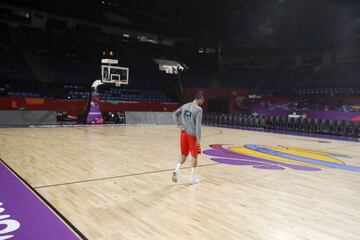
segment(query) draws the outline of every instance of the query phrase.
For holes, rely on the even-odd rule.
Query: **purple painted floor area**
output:
[[[80,238],[57,216],[39,198],[0,160],[0,214],[0,222],[1,228],[0,235],[0,239],[39,240],[79,240]]]

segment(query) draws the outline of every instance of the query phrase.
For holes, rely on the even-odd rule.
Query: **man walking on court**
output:
[[[189,153],[190,152],[192,156],[192,164],[190,180],[191,185],[200,182],[196,175],[195,170],[197,166],[197,157],[200,152],[201,129],[202,115],[203,111],[200,106],[204,103],[204,96],[200,93],[195,96],[193,101],[182,106],[173,113],[174,120],[177,125],[181,130],[180,144],[181,148],[181,156],[179,162],[176,167],[173,173],[172,181],[176,183],[177,182],[181,167],[186,160]]]

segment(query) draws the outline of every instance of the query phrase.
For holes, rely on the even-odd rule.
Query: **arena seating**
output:
[[[224,71],[223,77],[221,82],[221,86],[226,89],[242,88],[251,89],[255,89],[257,85],[264,81],[269,74],[267,70],[251,69],[226,69],[228,70]]]
[[[301,133],[318,134],[338,136],[360,138],[360,122],[355,122],[348,120],[347,121],[341,120],[314,119],[310,118],[292,118],[276,116],[266,116],[251,114],[222,114],[210,113],[204,115],[203,122],[205,125],[231,128],[255,130],[271,131],[273,130],[286,132]]]
[[[26,64],[19,53],[9,50],[4,50],[0,51],[0,80],[19,80],[32,81],[36,81],[36,77],[35,76],[28,65]]]
[[[192,69],[191,72],[186,72],[182,74],[182,83],[188,88],[208,88],[210,85],[211,77],[211,73],[207,70],[199,68],[195,68],[197,69]]]
[[[360,88],[352,88],[348,87],[350,88],[313,88],[297,89],[293,91],[294,96],[295,94],[299,96],[310,96],[314,95],[319,96],[359,96],[360,94]]]
[[[318,102],[310,97],[324,97],[359,96],[360,92],[359,86],[353,83],[357,80],[359,63],[340,64],[334,69],[332,74],[317,74],[312,67],[291,71],[286,71],[267,69],[248,69],[224,68],[222,72],[218,77],[216,69],[210,69],[207,61],[202,62],[199,56],[183,53],[175,48],[136,41],[123,41],[122,37],[97,32],[93,30],[78,28],[50,29],[44,30],[28,27],[21,27],[17,29],[0,23],[0,30],[5,33],[0,42],[0,95],[19,98],[40,98],[82,100],[88,99],[91,83],[100,76],[99,61],[102,50],[115,49],[122,66],[129,66],[131,86],[122,86],[121,88],[107,87],[100,89],[100,97],[105,101],[152,102],[156,103],[165,102],[175,102],[179,99],[175,94],[174,84],[177,80],[177,76],[164,74],[158,70],[158,66],[154,63],[153,58],[162,57],[172,59],[182,55],[189,66],[191,71],[183,73],[181,77],[185,88],[209,88],[213,80],[220,81],[220,89],[247,89],[262,97],[284,97],[284,101],[278,101],[269,105],[261,105],[261,100],[256,100],[249,109],[256,107],[297,111],[307,110],[348,112],[357,111],[346,104],[336,103]],[[208,115],[206,120],[214,124],[219,124],[232,125],[246,127],[260,127],[266,129],[276,129],[298,131],[320,132],[324,134],[347,134],[353,123],[347,122],[337,122],[337,120],[311,118],[295,120],[280,116],[274,116],[260,117],[256,115]],[[24,59],[22,49],[15,46],[14,36],[23,39],[23,48],[37,56],[53,78],[53,83],[41,83]],[[339,79],[344,79],[341,87],[337,85]]]
[[[45,65],[52,75],[56,83],[70,83],[86,85],[90,85],[100,74],[100,66],[96,62],[88,60],[72,59],[72,58],[52,56],[43,56],[42,61]]]
[[[47,91],[41,84],[34,84],[33,82],[25,81],[14,80],[10,81],[5,81],[0,83],[0,91],[2,96],[16,97],[23,98],[27,97],[32,98],[38,98],[40,97],[47,98],[51,95],[47,94],[46,95]]]
[[[167,96],[166,92],[158,90],[150,90],[128,89],[124,89],[113,87],[109,88],[100,92],[100,97],[104,100],[109,100],[128,101],[149,102],[171,102],[172,100]]]
[[[166,83],[170,78],[170,76],[164,77],[158,68],[153,59],[163,57],[169,59],[176,58],[176,49],[172,47],[141,42],[133,39],[124,41],[121,36],[106,34],[93,30],[78,28],[70,28],[58,29],[49,27],[46,31],[28,26],[20,26],[16,28],[8,25],[2,24],[0,30],[6,33],[0,41],[0,48],[6,48],[6,51],[1,50],[0,59],[0,80],[11,79],[38,81],[42,79],[37,79],[24,61],[21,52],[28,52],[36,56],[45,68],[52,76],[54,82],[62,84],[71,83],[83,85],[89,85],[93,81],[100,77],[100,63],[101,53],[106,50],[112,50],[118,59],[121,66],[125,66],[131,69],[131,77],[133,88],[148,88],[150,84],[165,89],[169,88]],[[17,64],[21,75],[14,73],[13,65]],[[14,47],[14,41],[11,36],[15,36],[18,47]]]
[[[283,96],[289,96],[287,97],[296,96],[359,96],[360,92],[360,88],[352,87],[319,87],[313,88],[315,87],[303,88],[295,88],[290,90],[286,90],[286,91],[282,88],[281,87],[277,87],[277,88],[272,87],[270,88],[262,89],[262,90],[255,93],[253,93],[262,97]]]
[[[11,81],[4,83],[0,83],[0,95],[4,96],[22,98],[41,98],[64,99],[86,99],[89,97],[90,87],[76,84],[45,84],[37,82]],[[107,100],[137,102],[177,102],[171,94],[166,91],[160,90],[139,89],[127,88],[117,88],[111,85],[106,85],[102,88],[100,88],[100,95],[103,100]]]
[[[340,98],[335,97],[331,98],[318,98],[300,97],[300,96],[295,99],[291,100],[287,98],[282,99],[277,101],[278,102],[271,103],[271,98],[266,98],[266,100],[261,99],[250,104],[249,103],[249,108],[255,111],[259,109],[278,110],[289,111],[293,112],[316,111],[325,111],[348,112],[358,112],[360,109],[360,98]]]
[[[12,46],[12,42],[10,33],[6,24],[2,22],[0,22],[0,30],[1,34],[0,43],[0,50],[1,48],[5,48],[11,46]]]
[[[93,81],[100,78],[100,61],[102,50],[112,50],[119,58],[120,65],[130,67],[130,78],[131,86],[124,86],[120,89],[108,89],[101,93],[103,100],[133,101],[142,102],[177,102],[173,80],[177,80],[177,76],[171,76],[160,72],[153,58],[162,56],[171,58],[176,52],[174,48],[135,41],[122,41],[122,37],[101,33],[93,30],[78,28],[53,29],[49,27],[46,31],[28,26],[21,26],[15,27],[1,23],[0,30],[5,34],[0,40],[0,95],[9,97],[24,98],[76,99],[88,99],[90,88]],[[34,55],[49,77],[50,82],[43,79],[38,79],[30,65],[24,58],[24,52]]]

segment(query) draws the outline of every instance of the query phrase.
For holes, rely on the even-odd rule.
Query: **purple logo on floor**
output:
[[[39,197],[34,194],[0,159],[0,240],[51,240],[76,240],[80,239],[52,210],[41,201]]]
[[[280,170],[287,168],[304,171],[319,171],[325,167],[338,169],[355,172],[360,172],[360,167],[348,165],[340,159],[350,159],[351,157],[347,155],[340,154],[319,150],[304,148],[281,146],[273,147],[249,144],[238,147],[228,146],[230,145],[214,144],[210,146],[210,150],[205,150],[204,153],[212,157],[211,160],[224,164],[237,165],[245,165],[252,166],[259,169]]]

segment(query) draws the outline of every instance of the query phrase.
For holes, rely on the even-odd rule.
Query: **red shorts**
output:
[[[181,147],[181,154],[187,156],[188,156],[189,152],[190,152],[193,157],[197,157],[197,155],[201,153],[200,147],[196,142],[196,137],[191,135],[190,135],[184,131],[181,131],[181,137],[180,141]]]

